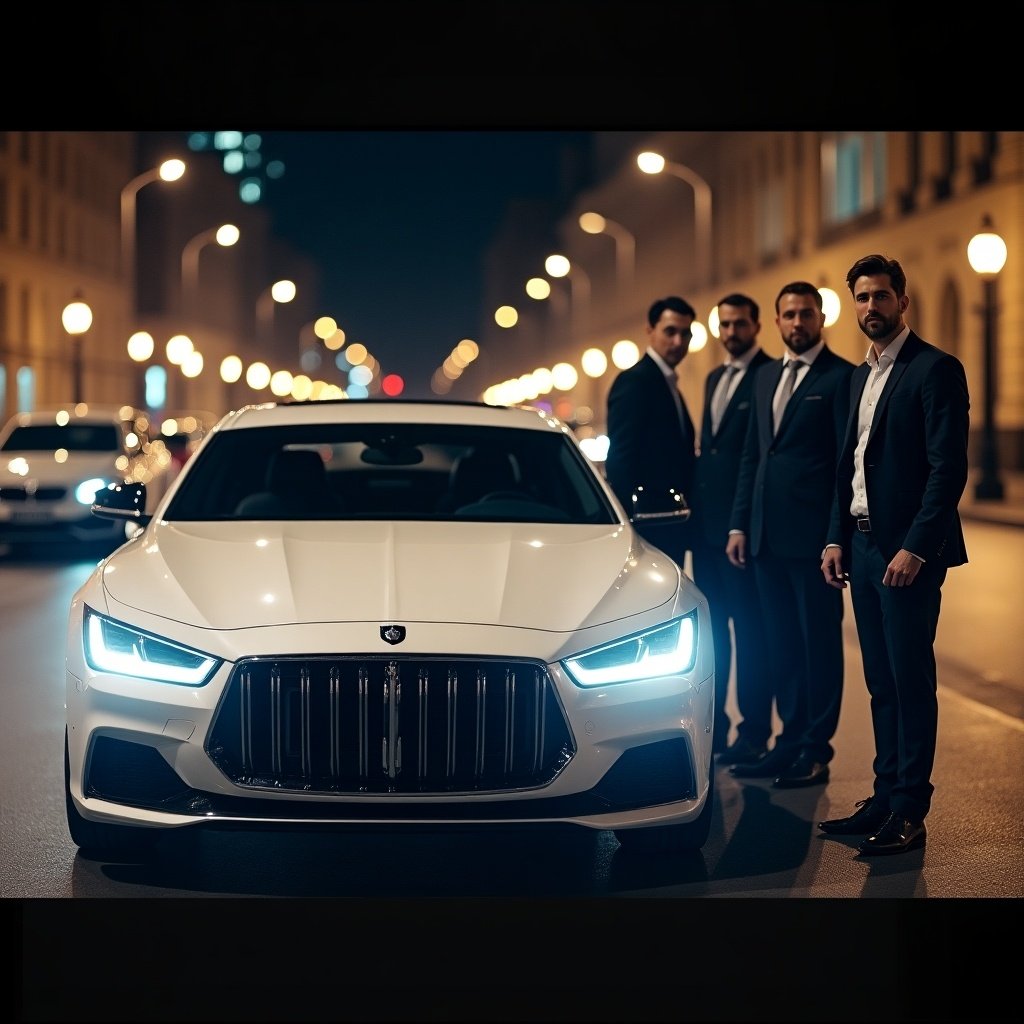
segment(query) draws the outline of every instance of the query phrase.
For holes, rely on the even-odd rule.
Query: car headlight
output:
[[[577,684],[586,687],[649,679],[682,673],[692,669],[696,661],[697,637],[697,616],[695,611],[659,627],[564,660],[561,664]]]
[[[96,671],[106,672],[189,686],[199,686],[205,684],[221,664],[220,660],[121,623],[86,608],[84,619],[84,646],[87,663]]]
[[[96,493],[108,486],[109,480],[101,478],[91,478],[80,483],[76,487],[74,493],[76,499],[81,505],[91,506],[94,502]]]

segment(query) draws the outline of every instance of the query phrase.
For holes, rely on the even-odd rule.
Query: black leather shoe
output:
[[[802,753],[792,764],[780,771],[772,783],[773,788],[795,788],[826,783],[830,773],[828,765],[814,761]]]
[[[889,815],[889,810],[878,803],[872,796],[856,803],[857,810],[851,816],[820,821],[817,827],[827,835],[871,835],[879,829]]]
[[[757,760],[752,762],[735,764],[728,769],[731,776],[738,778],[771,778],[779,774],[779,772],[790,765],[796,756],[793,750],[781,751],[775,748]]]
[[[858,847],[858,855],[868,856],[900,853],[922,847],[926,842],[926,829],[923,821],[915,822],[908,820],[893,811],[885,820],[876,833],[867,837]]]
[[[722,765],[752,764],[761,760],[767,753],[767,748],[763,746],[756,746],[739,737],[735,742],[719,753],[717,757],[717,762]]]

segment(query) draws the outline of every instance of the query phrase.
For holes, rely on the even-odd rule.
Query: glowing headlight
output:
[[[76,487],[74,492],[76,500],[80,503],[87,506],[91,506],[94,502],[96,493],[108,486],[109,481],[101,478],[92,478],[81,483]]]
[[[199,686],[206,683],[220,664],[219,660],[115,621],[86,608],[84,623],[84,642],[86,661],[95,670],[190,686]]]
[[[583,686],[594,686],[647,679],[683,673],[692,669],[696,660],[696,611],[686,616],[646,632],[587,652],[563,661],[563,666],[577,684]]]

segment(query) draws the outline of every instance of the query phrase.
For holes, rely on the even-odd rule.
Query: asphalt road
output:
[[[176,966],[180,996],[165,995],[151,1019],[182,1019],[189,982],[210,958],[235,956],[276,978],[281,964],[318,965],[316,991],[334,992],[324,950],[337,948],[340,965],[369,958],[349,983],[370,1001],[348,1019],[456,1018],[456,1005],[442,999],[426,1017],[409,979],[440,994],[474,962],[478,982],[458,980],[473,995],[462,1019],[544,1018],[535,998],[484,996],[503,977],[500,961],[517,962],[526,990],[565,991],[550,974],[560,962],[570,966],[575,997],[557,1019],[637,1019],[630,1010],[642,1004],[645,1018],[659,1019],[667,948],[685,989],[690,967],[703,979],[691,1001],[668,999],[664,1019],[700,1002],[704,1019],[863,1019],[860,989],[847,991],[837,1017],[821,1002],[782,1001],[775,1016],[745,1017],[728,963],[748,978],[751,955],[785,970],[784,948],[794,935],[802,946],[800,975],[811,988],[845,983],[852,958],[890,952],[861,966],[898,992],[919,971],[932,1020],[958,1004],[966,961],[960,932],[979,937],[989,958],[998,955],[990,917],[1024,893],[1022,857],[1024,791],[1024,670],[1021,666],[1019,565],[1024,564],[1024,530],[971,521],[965,525],[971,564],[949,572],[936,647],[940,682],[940,735],[927,849],[896,857],[857,862],[851,840],[822,839],[813,822],[849,811],[872,788],[870,723],[849,603],[846,616],[847,680],[830,783],[809,789],[776,791],[762,780],[739,782],[720,769],[712,834],[702,853],[688,858],[627,857],[610,834],[563,828],[491,832],[298,834],[207,833],[167,843],[158,859],[148,865],[95,862],[77,853],[64,824],[62,778],[64,625],[70,596],[92,563],[57,557],[0,557],[0,630],[5,656],[4,711],[0,723],[0,892],[17,904],[31,978],[28,1019],[51,1019],[68,986],[49,974],[109,972],[111,955],[145,973],[147,941],[195,953]],[[134,1001],[99,996],[91,1018],[79,995],[75,1019],[138,1019],[144,993],[135,989]],[[375,984],[379,963],[411,953],[418,967],[394,975],[391,997]],[[270,996],[250,1007],[249,1019],[312,1019]],[[240,987],[236,966],[226,984],[237,1009],[258,977]],[[898,945],[919,933],[930,958],[917,964],[918,944]],[[841,951],[846,963],[840,977],[825,950]],[[936,964],[955,953],[947,974],[936,974]],[[590,980],[582,994],[574,988],[581,970]],[[736,935],[760,942],[747,954]],[[329,998],[326,1015],[342,1013]]]

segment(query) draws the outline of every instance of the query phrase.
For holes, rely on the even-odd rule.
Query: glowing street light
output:
[[[199,233],[187,242],[182,252],[181,269],[182,303],[185,311],[190,312],[194,307],[195,298],[198,291],[199,278],[198,273],[200,252],[205,246],[214,243],[223,247],[230,247],[238,242],[240,235],[238,227],[233,224],[227,223]]]
[[[72,356],[73,400],[76,404],[84,401],[83,390],[83,339],[92,324],[93,314],[90,306],[81,299],[81,293],[76,293],[74,300],[63,308],[62,315],[62,324],[72,341]]]
[[[267,340],[267,327],[272,325],[275,303],[287,303],[293,300],[296,294],[296,286],[291,280],[282,279],[275,282],[260,295],[256,304],[257,328],[257,335],[259,340]]]
[[[665,171],[685,181],[693,189],[696,247],[698,260],[702,268],[703,276],[702,283],[710,284],[711,274],[712,191],[708,182],[696,172],[682,164],[668,161],[656,152],[646,151],[637,156],[636,161],[640,170],[648,174],[657,174]]]
[[[578,222],[581,229],[588,234],[607,234],[612,238],[615,246],[617,280],[620,288],[632,286],[635,270],[635,237],[628,229],[596,212],[588,211],[580,215]]]
[[[170,182],[178,180],[185,174],[186,164],[177,158],[164,161],[158,166],[135,177],[122,188],[120,197],[122,273],[126,281],[133,311],[136,303],[135,282],[136,205],[138,192],[146,185],[159,180]]]
[[[975,499],[982,501],[1004,500],[1004,489],[1000,474],[995,421],[996,383],[996,322],[998,313],[997,296],[997,279],[1007,259],[1007,246],[1001,236],[994,232],[992,219],[987,213],[982,220],[982,231],[972,237],[967,248],[967,256],[972,269],[982,278],[984,294],[984,306],[977,310],[983,315],[984,329],[984,364],[983,435],[981,473],[974,490]]]
[[[588,327],[590,294],[590,281],[588,275],[577,265],[572,264],[568,258],[560,254],[552,254],[545,259],[545,271],[553,278],[569,277],[574,325],[579,333],[585,333]]]

